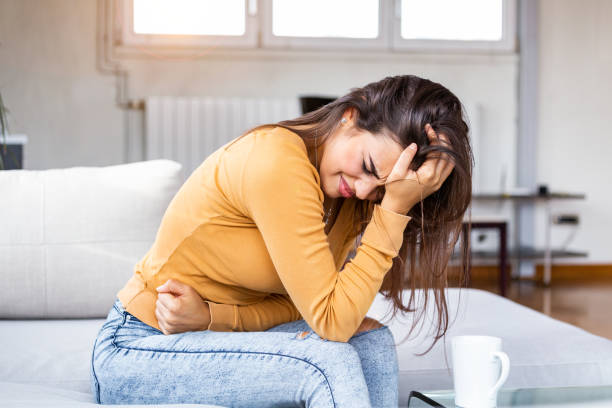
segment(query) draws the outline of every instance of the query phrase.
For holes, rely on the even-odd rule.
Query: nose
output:
[[[379,185],[377,183],[371,176],[366,178],[360,178],[355,181],[354,186],[356,197],[362,200],[376,200],[377,190],[376,190]]]

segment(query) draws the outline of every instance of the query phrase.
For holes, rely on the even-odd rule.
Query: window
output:
[[[241,0],[225,0],[221,2],[214,0],[133,0],[133,25],[134,33],[139,34],[197,35],[216,35],[239,36],[245,34],[245,2]]]
[[[377,38],[379,30],[379,0],[310,0],[306,2],[302,0],[272,0],[272,32],[275,36],[298,37],[360,38]],[[317,24],[311,24],[314,20]]]
[[[256,47],[256,10],[253,5],[256,1],[236,0],[123,0],[122,37],[123,44],[130,46],[229,46]]]
[[[113,0],[123,5],[118,22],[121,34],[121,45],[128,47],[190,47],[239,47],[253,49],[369,49],[379,51],[459,51],[482,50],[490,52],[505,52],[515,50],[516,0],[255,0]]]
[[[394,38],[394,49],[441,49],[445,50],[456,49],[509,50],[514,49],[515,23],[515,1],[506,0],[401,0],[396,11],[396,34]]]
[[[424,1],[416,0],[401,0],[401,38],[408,39],[463,40],[480,40],[499,41],[502,37],[502,0],[465,0],[461,1],[433,0]]]
[[[263,47],[278,48],[368,48],[380,49],[386,47],[388,43],[388,36],[386,31],[382,29],[385,25],[384,18],[386,9],[392,2],[384,0],[263,0],[262,23]]]

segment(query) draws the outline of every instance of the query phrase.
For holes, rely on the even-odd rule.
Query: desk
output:
[[[471,229],[497,229],[499,232],[498,260],[499,276],[499,287],[501,296],[506,297],[507,293],[508,278],[507,267],[508,248],[507,247],[507,225],[506,221],[478,221],[469,223],[464,222],[462,228],[463,238],[464,242],[468,242],[469,236],[469,227],[471,223]],[[470,260],[469,264],[471,269],[472,262],[471,261],[471,251],[469,252]]]

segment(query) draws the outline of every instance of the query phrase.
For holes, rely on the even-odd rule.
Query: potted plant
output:
[[[9,133],[8,124],[8,119],[7,115],[9,111],[4,104],[1,93],[0,96],[0,170],[6,169],[5,160],[8,156],[13,156],[12,152],[8,149],[8,145],[7,138]]]

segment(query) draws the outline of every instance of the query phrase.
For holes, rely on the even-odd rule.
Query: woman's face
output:
[[[328,138],[323,148],[323,154],[319,156],[320,164],[320,176],[322,188],[325,194],[331,198],[346,197],[347,190],[343,187],[344,181],[348,186],[348,193],[362,200],[370,200],[374,201],[382,198],[382,189],[377,187],[383,186],[403,150],[402,146],[386,135],[382,134],[375,135],[366,131],[353,127],[352,115],[345,113],[346,122],[339,127],[337,131]]]

